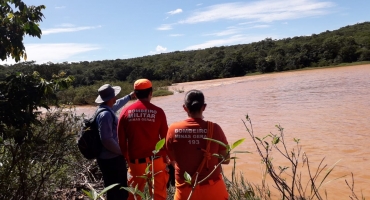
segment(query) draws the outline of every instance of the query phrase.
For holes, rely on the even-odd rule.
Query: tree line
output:
[[[37,64],[33,61],[19,63],[12,65],[0,65],[0,80],[14,72],[32,73],[37,70],[43,78],[49,79],[63,71],[68,76],[73,76],[75,80],[72,86],[76,87],[92,85],[100,81],[126,81],[130,83],[139,78],[147,78],[151,80],[165,80],[171,82],[184,82],[243,76],[252,73],[263,73],[283,71],[312,67],[317,67],[361,61],[370,61],[370,21],[348,26],[332,31],[327,31],[309,36],[302,36],[277,40],[267,38],[258,42],[228,46],[214,47],[205,49],[188,51],[178,51],[128,59],[121,59],[111,60],[52,63]]]

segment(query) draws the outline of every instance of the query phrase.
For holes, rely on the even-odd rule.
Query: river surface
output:
[[[252,120],[254,135],[262,137],[270,133],[276,134],[278,131],[275,125],[279,124],[283,127],[287,145],[289,151],[296,147],[293,138],[298,138],[303,152],[307,154],[312,173],[314,173],[322,160],[324,159],[322,166],[327,165],[326,170],[335,165],[334,169],[322,186],[321,191],[327,190],[328,199],[349,199],[350,191],[346,184],[345,179],[352,185],[351,172],[353,173],[356,193],[361,199],[361,191],[365,198],[370,198],[370,150],[369,146],[370,126],[370,65],[353,66],[288,72],[215,80],[174,84],[170,89],[176,91],[174,95],[155,98],[151,102],[162,107],[167,116],[168,124],[185,119],[187,117],[182,107],[185,92],[191,89],[201,89],[205,95],[207,105],[204,115],[205,119],[218,123],[223,129],[230,143],[242,138],[247,138],[236,150],[244,150],[252,152],[251,154],[237,154],[237,172],[243,172],[245,178],[254,184],[261,185],[261,163],[255,146],[247,132],[243,122],[247,113]],[[276,165],[289,166],[287,162],[279,156],[277,152],[273,150],[272,155]],[[89,107],[79,107],[76,111],[91,115],[95,108]],[[299,164],[303,179],[307,179],[308,175],[306,165],[302,168],[302,158]],[[227,175],[231,174],[231,164],[223,168]],[[275,190],[270,184],[270,190]],[[326,173],[325,169],[322,174]]]

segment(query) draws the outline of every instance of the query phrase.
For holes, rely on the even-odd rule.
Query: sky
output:
[[[335,30],[345,26],[363,22],[370,21],[370,0],[247,0],[243,1],[221,0],[129,0],[109,0],[105,1],[89,0],[22,0],[28,5],[45,5],[44,17],[40,25],[42,32],[41,38],[25,36],[24,40],[27,56],[27,61],[35,61],[39,64],[50,62],[54,63],[125,59],[170,52],[203,49],[212,47],[225,46],[255,42],[268,38],[277,39],[299,36],[308,36],[322,32]],[[0,64],[15,64],[14,60],[9,58]]]

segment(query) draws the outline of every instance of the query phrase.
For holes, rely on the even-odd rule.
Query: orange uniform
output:
[[[176,187],[175,199],[187,199],[191,190],[191,186],[184,182],[184,173],[186,172],[192,176],[196,173],[198,167],[204,158],[204,150],[206,147],[207,140],[202,139],[207,136],[207,122],[199,118],[194,119],[190,118],[184,121],[175,123],[170,126],[167,134],[166,145],[167,150],[169,153],[170,159],[176,161],[175,169]],[[198,185],[194,191],[191,200],[201,199],[227,199],[228,195],[226,188],[221,176],[221,169],[219,166],[207,180]],[[197,181],[202,180],[210,174],[210,173],[219,162],[217,157],[212,156],[205,164],[203,168],[200,172]],[[214,123],[214,129],[212,138],[227,144],[227,140],[220,126]],[[219,153],[226,150],[224,147],[214,142],[210,142],[209,154]]]
[[[123,109],[120,115],[118,125],[118,134],[119,144],[122,152],[126,157],[129,167],[129,172],[131,176],[128,180],[128,185],[134,188],[137,184],[139,190],[143,191],[144,187],[147,182],[144,178],[136,177],[144,175],[146,167],[151,161],[152,152],[155,148],[156,143],[161,139],[166,137],[168,127],[165,114],[163,110],[147,101],[137,100],[136,102]],[[166,199],[167,194],[166,191],[166,184],[168,180],[168,174],[166,170],[166,165],[164,157],[167,155],[165,150],[162,150],[156,155],[160,157],[154,159],[154,171],[156,175],[154,177],[154,199]],[[134,199],[133,195],[129,194],[129,199]],[[139,196],[136,197],[140,200]]]

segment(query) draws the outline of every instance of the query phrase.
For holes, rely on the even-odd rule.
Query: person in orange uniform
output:
[[[198,90],[191,90],[186,93],[183,107],[189,117],[185,120],[171,124],[168,131],[166,141],[166,146],[169,158],[175,166],[175,173],[176,185],[175,200],[187,199],[191,191],[191,185],[185,182],[184,177],[184,173],[187,172],[192,178],[193,184],[195,179],[198,181],[205,180],[196,186],[191,198],[193,200],[221,200],[228,199],[228,193],[224,182],[221,175],[221,168],[220,166],[206,179],[205,178],[209,175],[216,165],[222,161],[218,158],[210,155],[216,153],[225,157],[226,159],[223,164],[228,164],[229,160],[227,155],[227,151],[225,147],[214,142],[210,142],[208,149],[208,152],[204,153],[207,148],[207,140],[202,139],[209,136],[207,132],[211,132],[208,126],[209,123],[212,124],[213,134],[211,138],[222,142],[228,144],[227,140],[223,131],[219,125],[215,123],[211,123],[203,120],[203,113],[206,107],[204,100],[204,96],[202,92]],[[199,169],[199,167],[205,158],[204,166]],[[196,178],[196,174],[198,170],[198,177]]]
[[[146,167],[151,163],[154,168],[154,199],[157,200],[166,199],[167,195],[166,186],[169,176],[166,170],[167,159],[166,161],[167,154],[164,148],[154,156],[153,151],[157,142],[161,139],[166,137],[168,127],[166,117],[164,111],[150,102],[152,97],[152,83],[147,79],[140,79],[134,82],[134,91],[137,101],[127,107],[123,108],[119,118],[118,127],[118,138],[121,151],[126,157],[129,167],[128,171],[130,175],[128,181],[128,186],[134,187],[137,185],[139,190],[143,191],[146,183],[148,182],[150,188],[152,186],[151,182],[139,177],[144,175]],[[128,200],[135,198],[130,192]],[[137,199],[141,199],[139,195],[135,195]]]

